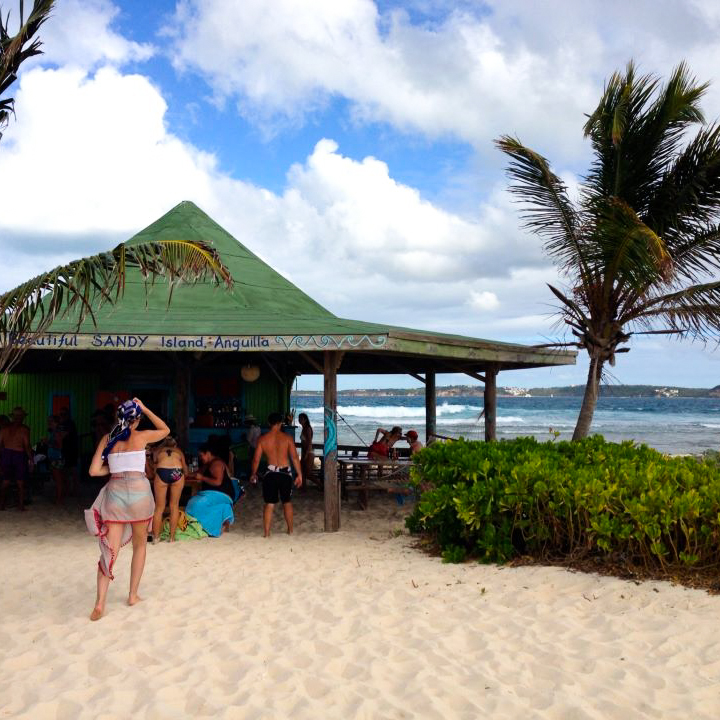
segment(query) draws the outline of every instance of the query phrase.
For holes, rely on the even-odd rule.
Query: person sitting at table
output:
[[[230,438],[228,435],[212,434],[208,438],[208,443],[209,447],[213,448],[214,454],[227,465],[228,472],[231,478],[235,476],[234,460],[235,460],[230,444]]]
[[[217,537],[234,522],[234,515],[233,506],[242,495],[243,491],[239,483],[231,478],[227,465],[220,457],[220,451],[211,444],[203,444],[199,449],[200,470],[194,474],[194,479],[202,481],[202,489],[187,502],[186,513],[199,521],[204,530],[213,537]]]
[[[184,454],[179,448],[175,439],[169,436],[152,449],[152,468],[154,472],[154,485],[155,509],[152,528],[153,542],[157,542],[160,537],[162,526],[162,518],[169,492],[170,519],[169,528],[169,542],[174,542],[180,512],[179,503],[186,476],[188,472]]]
[[[410,447],[410,454],[411,456],[423,449],[423,444],[419,441],[418,437],[418,433],[414,430],[408,430],[405,437]]]
[[[395,426],[389,431],[383,428],[378,428],[375,435],[373,442],[368,449],[368,458],[372,460],[377,460],[381,461],[389,459],[392,450],[394,446],[403,436],[402,430],[399,426]]]
[[[398,505],[404,505],[406,501],[416,499],[417,496],[415,488],[409,484],[409,468],[402,473],[405,478],[405,482],[399,484],[394,488],[388,488],[388,492],[394,495]],[[423,445],[418,439],[418,433],[414,430],[408,430],[405,437],[410,447],[410,455],[411,457],[424,448]]]

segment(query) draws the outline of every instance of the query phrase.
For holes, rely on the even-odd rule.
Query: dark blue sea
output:
[[[678,454],[699,453],[707,449],[720,449],[720,398],[651,398],[614,397],[600,398],[591,430],[611,441],[631,440],[649,445],[663,452]],[[423,441],[425,437],[424,397],[389,396],[377,397],[339,396],[338,442],[350,444],[370,443],[378,426],[400,425],[404,431],[415,429]],[[579,411],[582,398],[499,397],[498,402],[497,432],[500,439],[532,435],[541,440],[551,438],[551,431],[559,431],[561,439],[570,439]],[[438,398],[437,411],[437,433],[448,436],[481,439],[484,435],[483,419],[478,419],[483,407],[481,398],[460,396],[446,399]],[[293,395],[293,405],[297,412],[306,412],[318,435],[322,435],[322,398],[298,393]]]

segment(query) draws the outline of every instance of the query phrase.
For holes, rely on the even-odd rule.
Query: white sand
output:
[[[296,536],[275,535],[269,541],[260,538],[260,505],[256,493],[246,502],[231,533],[219,539],[150,546],[141,592],[146,600],[134,608],[125,606],[131,549],[122,550],[104,619],[93,624],[86,619],[93,605],[97,543],[85,532],[82,513],[36,504],[25,515],[12,510],[0,514],[0,718],[148,718],[414,718],[717,718],[720,714],[720,598],[663,583],[632,583],[549,568],[502,568],[473,564],[449,566],[414,549],[408,536],[393,537],[393,531],[403,527],[403,514],[390,497],[372,498],[368,513],[343,509],[343,531],[323,535],[321,498],[313,491],[296,502]]]

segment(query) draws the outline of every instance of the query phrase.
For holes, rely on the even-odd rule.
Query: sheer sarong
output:
[[[146,522],[150,531],[155,505],[149,482],[143,473],[127,472],[110,476],[110,480],[101,490],[91,508],[85,511],[85,520],[90,533],[99,538],[101,554],[98,565],[103,574],[114,580],[112,572],[117,553],[112,550],[107,541],[108,524],[113,523],[123,523],[120,547],[126,545],[132,538],[132,523]]]

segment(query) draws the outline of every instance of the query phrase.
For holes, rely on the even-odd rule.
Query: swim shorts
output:
[[[291,501],[293,485],[293,479],[289,469],[286,471],[282,470],[278,471],[270,471],[266,472],[263,478],[263,499],[266,504],[276,504],[279,500],[284,504]]]

